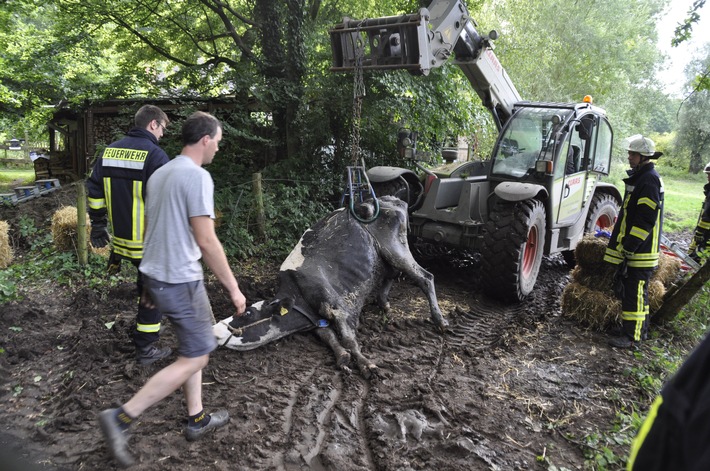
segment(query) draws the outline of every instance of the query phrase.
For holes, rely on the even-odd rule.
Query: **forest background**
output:
[[[215,180],[220,220],[218,230],[232,261],[242,263],[262,259],[282,260],[308,226],[338,204],[343,190],[345,166],[352,164],[353,75],[332,73],[329,29],[347,18],[369,18],[415,12],[426,4],[411,0],[135,0],[5,0],[0,11],[0,142],[18,136],[30,141],[46,139],[46,124],[58,106],[81,108],[94,101],[127,98],[168,98],[178,103],[191,98],[232,97],[244,106],[215,111],[226,127],[219,155],[209,169]],[[684,209],[667,215],[665,225],[671,231],[690,231],[695,224],[705,178],[701,171],[710,158],[709,88],[710,45],[702,44],[682,73],[681,95],[669,94],[659,78],[666,63],[658,42],[658,29],[671,3],[666,0],[601,0],[589,3],[552,0],[477,0],[466,3],[482,34],[497,29],[496,53],[524,100],[574,102],[589,94],[606,110],[615,133],[614,165],[609,180],[619,185],[627,164],[622,138],[638,133],[650,136],[665,154],[658,164],[667,181],[667,207]],[[365,73],[360,144],[367,166],[408,164],[397,159],[395,142],[398,128],[407,127],[420,133],[419,150],[437,155],[442,148],[464,142],[472,148],[471,158],[486,158],[497,133],[489,115],[457,66],[448,64],[426,76],[411,76],[407,72]],[[628,380],[652,397],[707,330],[708,288],[663,333],[669,340]],[[46,266],[55,259],[67,266],[67,276],[83,275],[89,282],[103,283],[104,262],[94,262],[90,272],[80,270],[72,261],[42,252],[42,258],[25,257],[27,261],[0,275],[0,302],[16,298],[21,273],[58,273]],[[611,469],[623,460],[601,444],[614,442],[626,451],[643,418],[639,413],[620,410],[618,423],[608,435],[591,437],[602,451],[593,455],[594,469]],[[705,1],[690,2],[685,20],[674,26],[671,51],[687,48]],[[267,222],[265,239],[256,235],[251,175],[261,172]],[[161,144],[171,156],[180,151],[180,121],[194,110],[186,104],[173,119]],[[134,109],[127,109],[115,133],[116,139],[131,126]],[[27,223],[21,230],[32,236],[38,230]],[[684,338],[681,349],[669,342]]]
[[[211,167],[218,191],[217,202],[223,215],[222,235],[232,256],[283,255],[307,226],[339,202],[343,187],[345,166],[352,164],[353,75],[332,73],[329,29],[347,18],[367,18],[412,13],[427,4],[411,0],[358,1],[334,0],[143,0],[133,1],[14,0],[3,2],[0,25],[0,141],[20,136],[30,140],[43,139],[48,119],[58,106],[80,107],[99,99],[167,97],[176,100],[229,96],[244,105],[233,110],[216,112],[226,125],[221,154]],[[603,0],[599,2],[476,0],[466,4],[481,33],[497,29],[496,53],[524,100],[573,102],[591,94],[596,104],[606,109],[615,133],[615,172],[611,179],[619,181],[626,164],[620,138],[639,133],[652,136],[665,154],[661,164],[674,172],[697,174],[710,157],[710,121],[705,76],[710,60],[710,46],[704,44],[687,67],[683,97],[667,95],[657,77],[664,66],[664,54],[659,50],[657,27],[671,3],[665,0]],[[441,147],[467,142],[473,158],[486,158],[496,135],[495,126],[457,66],[448,63],[427,76],[413,76],[404,71],[366,73],[359,144],[367,166],[386,164],[407,165],[396,158],[395,143],[398,128],[406,127],[419,132],[419,149],[437,155]],[[266,240],[254,240],[250,182],[255,171],[263,173],[268,225]],[[701,0],[690,5],[686,20],[675,26],[674,46],[686,47],[705,3]],[[186,105],[161,142],[170,156],[178,153],[180,119],[193,111]],[[117,138],[129,128],[134,110],[125,110],[125,126],[115,129]]]

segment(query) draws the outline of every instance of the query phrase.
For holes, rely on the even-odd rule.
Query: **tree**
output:
[[[68,99],[82,100],[93,95],[111,90],[120,92],[129,81],[124,77],[117,77],[117,70],[106,57],[111,55],[112,47],[109,42],[103,42],[109,33],[89,35],[84,31],[77,30],[69,35],[58,31],[56,19],[57,11],[53,4],[32,0],[5,2],[0,13],[0,99],[0,119],[3,129],[16,134],[38,134],[43,130],[50,111],[45,105],[55,104]],[[97,54],[98,49],[105,53]]]
[[[591,2],[572,2],[561,0],[534,0],[523,2],[508,0],[497,0],[485,4],[479,24],[484,22],[487,29],[497,29],[502,36],[497,42],[496,53],[515,83],[524,99],[540,101],[563,101],[578,102],[586,95],[592,95],[595,103],[605,108],[618,134],[626,135],[648,129],[655,103],[647,99],[650,93],[661,88],[654,78],[662,59],[656,47],[656,20],[665,4],[664,0],[630,0],[622,2],[610,0]]]
[[[678,113],[679,119],[679,125],[675,142],[676,149],[680,152],[684,152],[690,154],[689,172],[695,174],[702,170],[710,152],[710,117],[707,112],[710,102],[710,90],[695,88],[695,92],[690,94],[684,101]],[[697,85],[699,71],[710,70],[710,43],[704,47],[704,58],[695,60],[690,63],[687,70],[690,86]]]

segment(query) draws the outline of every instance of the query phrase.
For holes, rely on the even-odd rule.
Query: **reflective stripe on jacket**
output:
[[[695,232],[696,237],[701,240],[699,240],[698,248],[704,248],[710,241],[710,182],[704,186],[705,198],[699,219]]]
[[[615,265],[620,264],[625,257],[630,268],[655,268],[658,264],[660,239],[662,228],[664,189],[662,180],[655,169],[655,165],[651,162],[630,173],[628,178],[624,179],[626,186],[623,204],[606,250],[604,260]]]
[[[136,128],[130,130],[127,136],[109,145],[99,156],[86,183],[88,195],[89,212],[92,217],[102,217],[107,212],[113,235],[112,241],[113,249],[116,254],[129,259],[141,259],[143,255],[143,247],[145,227],[145,196],[146,182],[153,172],[169,161],[167,154],[158,146],[158,142],[154,135],[144,129]]]

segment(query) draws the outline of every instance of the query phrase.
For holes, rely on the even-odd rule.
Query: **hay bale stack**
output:
[[[609,326],[620,322],[621,307],[620,302],[614,295],[612,289],[612,282],[616,269],[603,261],[604,255],[609,239],[602,237],[596,237],[592,234],[587,234],[580,241],[575,250],[575,258],[578,265],[571,271],[571,281],[562,292],[561,305],[563,315],[577,320],[581,325],[596,330],[604,330]]]
[[[610,292],[597,290],[574,281],[566,286],[562,294],[561,302],[563,314],[576,319],[584,326],[596,330],[603,330],[612,325],[620,323],[621,305],[620,301],[611,295]]]
[[[3,269],[9,266],[12,262],[14,257],[12,248],[10,244],[9,235],[9,224],[5,221],[0,221],[0,269]]]
[[[605,250],[608,244],[608,238],[600,238],[587,234],[579,243],[575,251],[577,266],[571,273],[571,282],[564,288],[561,301],[563,315],[576,319],[582,324],[598,331],[620,322],[621,304],[612,292],[612,283],[616,268],[603,261]],[[681,261],[661,252],[659,259],[659,266],[654,272],[648,286],[649,307],[651,312],[657,311],[662,304],[666,291],[677,279],[680,273]]]
[[[55,247],[61,251],[75,251],[77,246],[77,230],[78,220],[76,207],[72,206],[64,206],[55,212],[52,217],[51,230]],[[110,247],[108,246],[101,248],[95,248],[89,244],[89,250],[94,253],[104,256],[108,256],[110,252]],[[87,221],[86,232],[88,241],[90,234],[90,226],[88,214],[87,215]]]

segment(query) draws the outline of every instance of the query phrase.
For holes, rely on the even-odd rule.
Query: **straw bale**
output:
[[[653,280],[649,283],[648,290],[648,294],[649,308],[651,312],[658,311],[663,303],[663,299],[666,293],[666,288],[663,283],[658,280]]]
[[[593,270],[580,266],[576,266],[571,272],[571,277],[572,281],[576,282],[586,287],[600,291],[607,291],[611,292],[613,279],[615,272],[615,267],[606,263]]]
[[[71,206],[64,206],[57,210],[52,217],[51,230],[55,247],[61,251],[75,250],[76,246],[77,230],[77,211],[75,207]]]
[[[576,282],[572,282],[567,285],[563,291],[561,300],[562,312],[565,317],[576,319],[580,324],[596,330],[602,331],[611,325],[620,323],[621,306],[620,301],[613,296],[610,292],[604,292],[593,289]]]
[[[586,234],[579,242],[575,249],[575,258],[579,267],[590,270],[595,270],[604,265],[603,258],[609,239],[602,237],[596,237],[592,234]]]
[[[55,247],[61,251],[72,251],[76,250],[77,242],[77,209],[73,206],[64,206],[55,212],[52,218],[51,230]],[[101,248],[95,248],[89,244],[89,250],[94,253],[104,256],[108,256],[110,252],[110,247],[108,246]],[[86,218],[87,223],[86,227],[87,239],[88,241],[91,229],[88,214]]]
[[[682,275],[681,270],[682,263],[679,258],[660,252],[658,268],[654,272],[652,279],[654,281],[659,281],[665,288],[669,288]]]
[[[5,221],[0,221],[0,268],[4,269],[9,266],[12,262],[14,257],[12,248],[10,244],[9,235],[9,224]]]

